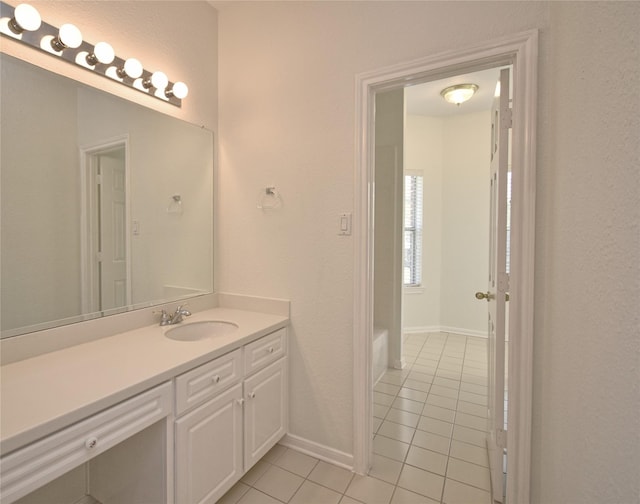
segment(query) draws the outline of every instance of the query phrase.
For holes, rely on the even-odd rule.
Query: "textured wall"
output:
[[[218,4],[220,35],[220,180],[221,184],[219,229],[221,249],[216,266],[217,287],[223,291],[288,298],[292,301],[291,349],[291,433],[352,454],[353,318],[353,239],[338,236],[339,213],[353,210],[355,142],[355,116],[354,81],[358,73],[546,24],[546,4],[497,2],[491,4],[435,2],[230,2]],[[279,211],[262,212],[255,207],[261,190],[270,183],[277,186],[284,200]]]
[[[232,2],[220,4],[221,181],[222,185],[220,232],[224,246],[216,269],[222,290],[292,299],[291,428],[293,433],[345,451],[351,452],[353,287],[352,240],[337,236],[338,213],[352,209],[354,185],[354,77],[357,73],[534,28],[540,28],[537,233],[532,499],[540,503],[638,502],[639,433],[638,374],[639,241],[638,217],[638,96],[636,86],[622,88],[623,83],[638,83],[638,37],[639,3],[459,2]],[[283,194],[284,206],[280,212],[262,213],[254,208],[260,188],[275,183]]]
[[[640,501],[639,473],[640,461],[640,296],[640,192],[639,177],[640,99],[637,90],[640,68],[638,27],[640,22],[640,2],[608,2],[591,4],[551,3],[551,30],[547,37],[548,50],[542,53],[540,87],[537,241],[534,361],[533,444],[532,495],[536,503],[630,503]]]

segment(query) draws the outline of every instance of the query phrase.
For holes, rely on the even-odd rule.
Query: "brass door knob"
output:
[[[475,296],[478,300],[486,299],[488,302],[490,299],[494,299],[494,295],[488,292],[484,293],[485,292],[477,292],[476,291]]]

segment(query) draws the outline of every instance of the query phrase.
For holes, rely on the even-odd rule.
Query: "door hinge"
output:
[[[96,252],[96,258],[97,262],[102,262],[103,258],[103,256],[102,252]]]
[[[509,108],[505,109],[501,116],[502,123],[502,127],[507,129],[512,128],[513,120],[512,107],[507,107]]]
[[[496,432],[496,443],[499,448],[505,449],[507,446],[507,431],[504,429],[498,429]]]
[[[103,182],[103,175],[101,174],[97,174],[96,177],[96,183],[97,185],[101,185]]]
[[[499,274],[498,275],[498,291],[501,292],[506,292],[510,291],[510,281],[509,274],[505,273],[501,273]]]

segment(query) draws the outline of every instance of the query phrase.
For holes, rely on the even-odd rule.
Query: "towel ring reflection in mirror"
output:
[[[279,208],[282,204],[282,200],[278,191],[275,186],[267,186],[265,189],[261,190],[261,195],[258,203],[257,208],[262,210]]]

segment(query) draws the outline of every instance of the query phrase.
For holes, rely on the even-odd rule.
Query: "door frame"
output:
[[[100,310],[96,300],[97,279],[94,270],[96,255],[94,235],[96,231],[94,227],[95,191],[96,179],[93,168],[96,155],[120,148],[125,148],[125,205],[126,221],[125,225],[126,241],[126,291],[127,303],[131,304],[132,295],[131,234],[130,214],[131,210],[131,194],[129,148],[129,135],[123,135],[88,145],[80,146],[79,150],[80,160],[80,242],[81,312],[84,317]],[[126,305],[123,309],[127,309]]]
[[[510,309],[508,363],[509,397],[507,443],[509,455],[507,461],[507,501],[527,504],[530,499],[533,316],[534,312],[534,271],[537,75],[538,30],[530,30],[459,50],[449,51],[425,58],[356,75],[356,148],[354,210],[354,386],[353,390],[354,454],[354,470],[361,475],[368,472],[372,455],[372,434],[373,383],[372,372],[374,230],[374,201],[375,93],[504,65],[513,65],[513,109],[512,164],[520,169],[513,171],[512,184]]]

